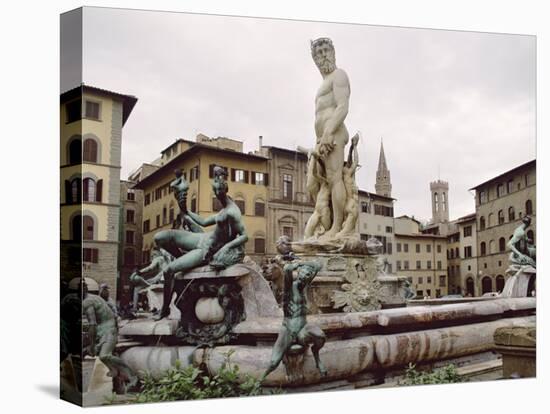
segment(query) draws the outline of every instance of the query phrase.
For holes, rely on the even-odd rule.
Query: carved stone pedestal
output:
[[[318,313],[329,313],[341,311],[364,311],[403,306],[405,302],[404,284],[408,278],[385,274],[381,271],[377,255],[340,254],[323,252],[315,254],[301,254],[297,255],[300,260],[317,260],[322,264],[322,268],[311,284],[308,293],[309,312],[313,314]]]
[[[527,378],[536,376],[536,325],[528,326],[504,327],[496,330],[494,334],[495,350],[501,354],[503,359],[503,378]]]

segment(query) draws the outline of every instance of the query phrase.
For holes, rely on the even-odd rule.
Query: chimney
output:
[[[259,152],[263,151],[262,150],[263,142],[263,137],[261,134],[259,137]]]

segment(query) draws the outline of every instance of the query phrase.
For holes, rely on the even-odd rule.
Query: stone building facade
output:
[[[268,159],[267,164],[270,180],[268,188],[267,221],[267,247],[266,251],[269,256],[277,254],[275,243],[280,236],[287,235],[293,240],[302,240],[306,224],[314,209],[314,204],[306,190],[306,178],[308,158],[304,153],[292,150],[271,146],[261,146],[260,153]]]
[[[421,233],[421,225],[416,219],[406,216],[401,216],[395,219],[396,267],[396,273],[400,276],[406,276],[410,278],[413,287],[416,291],[418,298],[428,297],[437,298],[448,294],[447,259],[447,236]]]
[[[116,297],[119,247],[120,181],[122,129],[137,101],[135,97],[101,89],[84,84],[62,94],[60,99],[61,151],[60,155],[61,167],[61,261],[62,281],[82,276],[90,278],[99,284],[106,283],[111,287],[112,296]]]
[[[477,263],[478,251],[476,217],[475,213],[471,213],[456,220],[459,237],[459,250],[461,257],[459,267],[449,271],[449,279],[453,275],[458,282],[453,291],[449,293],[457,293],[466,296],[480,296],[479,290],[476,290],[475,284],[471,282],[475,279],[478,272]]]
[[[531,226],[527,233],[536,244],[536,161],[532,160],[475,186],[470,190],[475,190],[475,198],[477,226],[477,242],[478,254],[477,263],[478,273],[475,278],[467,279],[467,283],[474,284],[476,292],[483,293],[501,291],[507,277],[505,272],[509,265],[508,261],[509,251],[507,244],[514,231],[521,223],[522,216],[529,215],[532,219]]]
[[[377,238],[383,245],[383,253],[388,260],[390,267],[390,272],[396,270],[395,239],[394,205],[395,199],[385,196],[361,190],[359,192],[359,208],[358,229],[360,236],[363,240],[367,240],[371,237]]]
[[[126,304],[132,300],[132,287],[128,278],[136,268],[142,265],[142,257],[143,235],[141,228],[143,220],[142,208],[143,206],[143,191],[134,189],[135,182],[120,180],[120,197],[121,209],[120,224],[121,222],[119,260],[120,275],[118,289],[118,298],[121,303]]]

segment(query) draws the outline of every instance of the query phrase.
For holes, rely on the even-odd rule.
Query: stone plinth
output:
[[[527,326],[504,327],[496,330],[494,336],[495,347],[496,351],[502,354],[503,364],[503,374],[504,378],[527,378],[536,376],[536,326],[532,324]]]
[[[403,289],[403,285],[407,278],[393,275],[388,275],[379,270],[378,255],[354,254],[346,254],[327,252],[318,253],[305,253],[296,255],[301,260],[315,260],[321,263],[322,268],[312,282],[308,291],[308,305],[310,314],[338,312],[341,308],[335,308],[334,291],[341,291],[343,287],[349,291],[366,291],[371,301],[368,310],[403,306],[405,302],[405,293]],[[368,309],[352,309],[355,311],[359,311]],[[349,288],[344,287],[349,284]]]

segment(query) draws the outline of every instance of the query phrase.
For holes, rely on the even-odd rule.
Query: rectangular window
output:
[[[245,181],[245,172],[244,170],[236,169],[235,172],[235,176],[234,181],[238,183],[244,183]]]
[[[468,237],[472,236],[472,226],[465,226],[463,230],[463,233],[464,237]]]
[[[401,252],[401,243],[397,243],[396,246],[397,252]]]
[[[255,238],[254,241],[254,253],[265,253],[265,239],[261,238]]]
[[[444,275],[440,275],[439,278],[439,286],[442,287],[446,286],[446,276]]]
[[[292,175],[288,174],[283,174],[283,199],[288,200],[292,200],[293,198],[293,184]]]
[[[427,269],[431,269],[432,263],[431,265],[431,261],[428,260],[427,263]]]
[[[465,246],[464,249],[464,256],[465,258],[469,258],[472,257],[472,246]]]
[[[386,233],[391,233],[393,232],[393,228],[390,226],[386,226]]]
[[[130,230],[127,230],[126,233],[126,239],[125,237],[126,244],[134,244],[134,231]]]
[[[158,200],[162,198],[162,187],[160,187],[155,190],[155,200]]]
[[[96,102],[86,101],[85,104],[85,117],[89,119],[92,119],[99,120],[100,104]]]
[[[364,241],[367,241],[369,237],[368,238],[368,234],[365,234],[361,233],[360,235],[360,239]]]
[[[134,210],[127,210],[126,213],[126,223],[134,223],[135,219],[135,214]]]
[[[190,177],[189,181],[191,182],[195,180],[199,179],[199,168],[198,166],[194,166],[194,167],[190,169]]]
[[[393,253],[392,250],[392,244],[391,242],[387,242],[386,246],[387,254],[390,255]]]
[[[82,251],[82,258],[83,262],[96,263],[98,263],[98,249],[96,248],[83,248]]]
[[[423,290],[417,290],[417,297],[423,297]]]
[[[287,236],[291,240],[293,240],[293,227],[284,226],[283,229],[283,235]]]
[[[416,269],[421,269],[421,262],[422,261],[418,260],[416,262]]]
[[[146,206],[150,204],[150,195],[149,193],[145,195],[144,200],[144,206]]]
[[[441,261],[437,261],[437,269],[440,270],[442,269],[442,263]]]
[[[169,221],[171,224],[174,220],[174,208],[170,208],[169,211]]]
[[[404,269],[407,270],[409,269],[409,261],[405,260],[404,263]]]
[[[483,204],[487,202],[487,195],[486,191],[482,190],[483,191],[479,191],[478,196],[479,204]]]
[[[437,246],[437,253],[441,253],[442,249],[442,247],[439,243]]]
[[[396,266],[397,270],[401,270],[401,261],[397,260],[396,262]]]
[[[418,284],[423,284],[423,277],[422,276],[418,278]]]
[[[509,180],[507,183],[507,193],[509,194],[513,192],[513,180]]]
[[[432,283],[432,279],[431,276],[428,276],[427,279],[427,284],[431,284]]]
[[[191,201],[191,203],[190,208],[192,212],[196,213],[197,211],[197,201],[196,197],[193,197]]]
[[[150,220],[145,220],[143,223],[143,232],[146,233],[150,231]]]
[[[431,253],[431,247],[432,247],[429,243],[427,246],[426,244],[426,249],[427,253]]]
[[[81,119],[81,101],[82,100],[78,99],[65,105],[66,113],[66,123],[69,123],[77,121]]]
[[[420,253],[421,249],[421,248],[420,244],[416,244],[416,253]]]
[[[156,228],[159,228],[160,226],[160,215],[157,215],[156,218]]]
[[[407,253],[408,253],[409,249],[408,250],[408,246],[409,248],[408,243],[405,243],[404,246],[404,252]]]
[[[501,183],[497,185],[497,197],[502,197],[504,194],[504,185]]]
[[[255,216],[265,216],[265,204],[264,202],[256,201],[255,204]]]
[[[260,185],[265,185],[265,177],[264,173],[258,172],[254,172],[251,174],[253,174],[252,176],[254,180],[253,184]]]
[[[370,213],[370,204],[367,202],[361,202],[361,211],[364,213]]]
[[[135,201],[135,191],[133,189],[129,189],[127,192],[127,200],[131,201]]]

